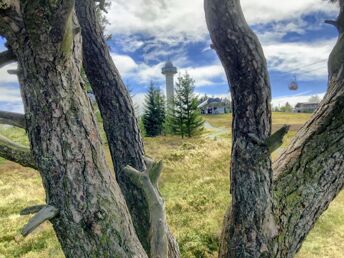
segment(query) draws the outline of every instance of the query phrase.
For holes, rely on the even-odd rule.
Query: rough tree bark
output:
[[[269,241],[276,233],[276,228],[272,212],[272,174],[271,163],[268,146],[264,143],[270,134],[271,128],[271,114],[270,107],[271,95],[266,63],[262,49],[256,36],[247,24],[241,10],[240,1],[210,1],[205,1],[205,7],[208,25],[214,47],[220,58],[230,81],[233,103],[233,140],[231,170],[231,191],[232,195],[231,226],[228,232],[230,239],[228,243],[228,252],[234,257],[249,257],[270,256]]]
[[[0,35],[5,36],[18,61],[20,69],[19,74],[27,122],[27,129],[35,161],[42,177],[47,196],[47,205],[33,218],[25,229],[30,231],[48,218],[52,223],[58,238],[67,257],[147,257],[136,235],[124,198],[116,181],[106,163],[96,122],[86,94],[80,83],[81,49],[80,35],[74,33],[73,27],[78,27],[74,14],[74,1],[28,1],[0,0]]]
[[[299,131],[289,147],[273,165],[274,171],[274,181],[269,152],[275,149],[276,136],[280,140],[284,130],[280,130],[276,135],[270,136],[270,87],[265,58],[259,41],[246,22],[241,9],[239,0],[205,0],[206,17],[214,48],[221,59],[231,86],[234,116],[233,123],[233,142],[231,176],[232,206],[226,214],[219,257],[293,257],[318,218],[343,187],[344,181],[344,113],[343,36],[344,21],[343,10],[344,1],[340,0],[340,14],[335,23],[339,32],[339,39],[329,59],[329,89],[320,106],[309,121]]]
[[[85,72],[90,82],[96,98],[103,120],[104,129],[106,133],[116,174],[117,179],[124,195],[133,220],[136,231],[141,242],[147,253],[151,253],[150,248],[150,239],[155,238],[150,233],[152,219],[155,215],[151,213],[143,189],[137,187],[123,170],[128,165],[142,172],[146,170],[143,156],[144,149],[137,122],[132,101],[129,94],[113,61],[103,35],[102,30],[97,18],[95,4],[93,0],[86,0],[82,1],[78,0],[76,3],[76,11],[81,26],[81,30],[83,38],[83,55]],[[169,231],[166,224],[167,232],[166,232],[169,242],[169,257],[176,258],[180,256],[177,242]]]

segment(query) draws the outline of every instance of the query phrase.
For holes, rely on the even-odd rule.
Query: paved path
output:
[[[209,122],[205,121],[204,126],[205,129],[209,131],[211,131],[205,136],[208,138],[215,139],[220,136],[229,132],[229,129],[222,127],[216,127],[212,126]]]

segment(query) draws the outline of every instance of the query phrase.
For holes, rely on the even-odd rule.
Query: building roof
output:
[[[225,105],[226,104],[224,100],[220,98],[209,98],[203,102],[197,106],[199,107],[197,108],[202,108],[210,104],[221,104]]]
[[[297,108],[302,107],[319,106],[318,105],[320,104],[318,103],[312,103],[307,102],[303,103],[297,103],[295,107]]]

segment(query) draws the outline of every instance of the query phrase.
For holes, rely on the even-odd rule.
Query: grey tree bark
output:
[[[340,0],[340,13],[338,19],[330,23],[335,25],[339,32],[339,39],[329,58],[329,87],[326,96],[310,120],[301,128],[288,148],[272,166],[270,152],[275,149],[276,137],[280,140],[284,132],[283,128],[276,134],[271,137],[270,85],[265,58],[259,40],[246,23],[239,0],[205,0],[205,9],[207,22],[214,48],[221,60],[226,72],[230,84],[233,101],[233,143],[231,173],[231,184],[232,204],[225,217],[219,257],[293,257],[316,221],[343,187],[344,181],[344,119],[343,106],[344,102],[343,49],[344,16],[343,11],[344,1]]]
[[[82,1],[78,0],[76,3],[76,11],[81,26],[81,30],[83,38],[83,56],[85,72],[90,82],[98,103],[109,145],[116,175],[117,180],[125,197],[138,236],[147,253],[151,253],[151,239],[156,238],[151,233],[151,224],[157,223],[152,218],[161,219],[152,213],[143,190],[135,184],[123,170],[128,165],[143,173],[146,169],[144,158],[144,148],[133,106],[128,90],[124,84],[111,56],[107,45],[103,36],[103,32],[97,18],[95,4],[93,0],[86,0]],[[169,231],[165,220],[163,220],[165,224],[166,232],[169,243],[169,257],[176,258],[180,256],[177,242]],[[160,198],[160,194],[155,197]]]
[[[44,220],[49,219],[52,223],[58,238],[67,257],[148,257],[136,235],[126,203],[114,176],[107,166],[96,122],[88,99],[80,81],[81,55],[81,38],[74,28],[78,26],[74,13],[74,1],[28,1],[0,0],[0,35],[5,36],[18,61],[20,69],[19,76],[26,115],[26,124],[35,162],[42,177],[47,196],[47,206],[31,222],[26,229],[30,230]]]

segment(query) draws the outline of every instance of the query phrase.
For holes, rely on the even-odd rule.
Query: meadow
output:
[[[144,139],[147,155],[155,158],[164,160],[164,169],[160,183],[160,190],[165,200],[168,222],[179,243],[183,258],[217,257],[217,253],[223,216],[230,202],[229,187],[229,173],[231,141],[231,134],[230,130],[231,120],[230,115],[204,116],[204,118],[212,127],[222,128],[222,135],[215,130],[208,130],[201,136],[189,139],[182,139],[178,137],[167,136]],[[22,167],[16,164],[0,159],[0,257],[23,257],[27,258],[64,257],[50,224],[46,223],[24,239],[20,234],[21,227],[28,221],[29,216],[20,216],[19,213],[22,209],[31,205],[40,204],[44,202],[44,192],[39,175],[36,171]],[[344,193],[341,193],[321,217],[307,238],[296,258],[323,258],[327,257],[340,258],[344,256]],[[273,130],[277,129],[283,124],[291,124],[291,130],[288,134],[282,147],[285,147],[301,125],[309,118],[309,114],[299,114],[273,113]],[[0,133],[19,143],[29,144],[24,131],[8,127],[0,127]],[[279,149],[273,156],[278,155]]]

